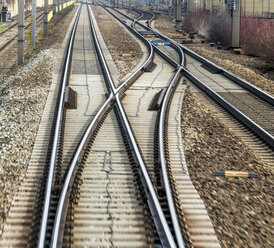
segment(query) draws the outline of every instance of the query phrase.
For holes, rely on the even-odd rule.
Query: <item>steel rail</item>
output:
[[[171,43],[174,50],[178,50],[176,51],[179,53],[180,61],[181,59],[180,63],[182,66],[185,65],[185,57],[182,48],[175,42],[167,37],[163,35],[158,33],[150,27],[146,26],[138,21],[139,20],[144,16],[142,15],[140,15],[137,19],[133,19],[133,18],[121,12],[115,8],[111,7],[107,7],[114,10],[120,14],[121,15],[127,18],[132,21],[131,27],[133,28],[134,32],[136,32],[144,39],[151,44],[151,42],[138,32],[135,26],[136,24],[142,27],[147,30],[148,30],[152,32],[156,35],[165,40],[170,42]],[[167,59],[171,62],[174,67],[178,67],[177,66],[178,63],[171,58],[165,58]],[[155,16],[153,13],[147,11],[143,11],[152,15],[152,18],[148,21],[152,21]],[[143,12],[135,8],[133,8],[134,10],[140,14]],[[118,18],[114,16],[117,19],[124,25],[126,24]],[[153,44],[152,45],[155,49],[156,47],[156,50],[160,50]],[[127,24],[126,27],[128,27]],[[105,9],[108,11],[106,8]],[[111,12],[110,13],[113,15]]]
[[[54,227],[53,232],[53,236],[51,246],[56,247],[62,243],[64,227],[65,219],[67,211],[69,198],[71,190],[72,184],[73,184],[77,167],[80,163],[81,159],[80,159],[91,136],[93,131],[97,125],[107,109],[108,109],[107,105],[109,105],[111,100],[113,100],[113,93],[111,93],[105,104],[102,106],[86,130],[75,153],[69,166],[69,170],[66,176],[65,180],[60,197],[57,210]],[[128,87],[129,82],[133,79],[136,74],[152,60],[152,51],[146,60],[117,90],[117,92],[120,92],[122,88]]]
[[[227,101],[216,92],[206,85],[196,77],[192,74],[185,68],[183,68],[184,74],[187,78],[191,80],[194,84],[208,95],[225,109],[236,118],[239,120],[266,142],[273,150],[274,148],[274,137],[247,116]]]
[[[147,13],[151,15],[152,16],[147,22],[148,26],[146,26],[139,22],[139,19],[141,18],[137,18],[135,24],[137,21],[138,25],[142,26],[142,27],[147,29],[154,33],[159,37],[164,40],[170,42],[175,50],[177,50],[178,53],[179,51],[180,60],[181,58],[181,63],[180,63],[183,67],[185,64],[185,58],[183,50],[177,43],[165,36],[159,33],[153,29],[151,27],[151,23],[154,18],[155,18],[155,14],[152,12],[140,10],[136,8],[134,8],[132,9],[139,13]]]
[[[16,35],[12,36],[10,39],[3,43],[2,44],[0,47],[0,51],[1,51],[5,48],[13,41],[18,37],[17,33]],[[44,14],[43,13],[39,15],[36,19],[37,22],[41,20]],[[24,28],[25,31],[31,24],[32,23],[28,23]]]
[[[131,83],[142,73],[143,73],[143,69],[147,66],[153,61],[154,53],[153,48],[150,42],[141,35],[135,30],[128,26],[126,26],[129,30],[133,32],[134,34],[135,35],[143,41],[147,47],[149,51],[149,55],[145,62],[141,65],[119,86],[118,87],[115,92],[119,92],[123,87],[124,89],[128,88]],[[124,25],[125,23],[120,19],[112,13],[112,12],[105,8],[105,10],[120,22]]]
[[[161,166],[165,190],[168,203],[169,211],[171,216],[173,229],[174,229],[176,239],[178,247],[184,248],[185,246],[182,235],[177,216],[173,199],[170,188],[169,181],[167,173],[166,162],[164,150],[164,118],[165,118],[168,101],[172,92],[172,89],[180,77],[181,72],[182,68],[178,66],[178,69],[173,78],[169,86],[164,98],[160,112],[159,127],[159,146],[160,154]],[[158,48],[153,46],[156,51]],[[135,29],[134,30],[135,32],[139,32]],[[142,19],[142,16],[138,17]],[[150,43],[147,39],[143,38],[146,40]],[[122,23],[125,25],[124,21]],[[116,11],[120,13],[122,12]],[[127,17],[126,15],[123,16]]]
[[[51,243],[51,248],[58,247],[62,247],[63,236],[65,228],[65,223],[69,201],[70,194],[72,189],[76,173],[78,167],[81,162],[81,157],[82,157],[91,137],[95,130],[98,123],[99,123],[106,111],[110,106],[111,102],[113,99],[113,94],[111,93],[107,100],[99,110],[89,125],[84,134],[78,146],[70,164],[69,169],[64,182],[60,196],[57,209],[54,225]]]
[[[162,209],[157,196],[149,175],[148,173],[140,152],[136,141],[135,140],[134,135],[121,103],[118,95],[116,95],[116,101],[119,108],[119,114],[121,114],[124,126],[128,133],[131,144],[140,167],[142,175],[141,180],[146,187],[144,187],[145,192],[148,199],[149,208],[150,208],[155,225],[158,231],[161,242],[163,247],[177,247],[172,234],[170,230]]]
[[[191,56],[199,61],[204,64],[208,64],[215,68],[225,77],[231,80],[244,88],[262,99],[272,105],[274,105],[274,97],[265,92],[243,79],[238,77],[234,74],[228,71],[212,62],[199,55],[193,51],[188,48],[181,46],[184,52]]]
[[[105,80],[111,85],[112,92],[115,96],[117,106],[119,111],[117,112],[122,116],[121,120],[132,147],[138,163],[141,169],[141,181],[143,178],[143,183],[145,183],[145,187],[144,187],[150,209],[151,210],[155,225],[158,231],[161,242],[164,247],[176,247],[176,245],[168,225],[162,209],[153,186],[147,171],[136,141],[129,123],[121,103],[119,97],[119,93],[117,96],[117,90],[115,87],[107,65],[106,65],[104,57],[102,53],[99,53],[99,59],[102,60],[102,64],[105,64],[106,66],[105,70],[109,72],[104,76],[109,77]],[[92,35],[96,36],[90,11],[90,7],[88,9],[92,30]],[[101,48],[100,47],[98,40],[94,39],[97,49]]]
[[[172,91],[172,89],[180,77],[181,72],[181,68],[179,67],[172,80],[165,94],[163,101],[161,105],[159,123],[159,130],[158,134],[159,144],[160,160],[161,166],[164,185],[166,195],[168,203],[169,211],[171,216],[173,229],[174,229],[176,239],[178,247],[184,248],[185,244],[182,235],[181,230],[177,216],[173,199],[172,194],[170,188],[169,180],[167,172],[166,157],[165,159],[164,144],[165,144],[164,139],[164,122],[169,98],[170,98]],[[162,51],[155,46],[154,45],[154,49],[158,50],[158,53]],[[151,18],[148,22],[152,20],[154,17],[154,13]],[[184,60],[181,60],[181,64],[184,64]],[[176,62],[172,58],[172,63]],[[182,59],[185,56],[181,56]]]
[[[129,136],[131,146],[134,148],[134,152],[137,158],[140,165],[143,176],[141,179],[146,186],[144,188],[148,199],[148,203],[151,210],[153,218],[155,222],[156,227],[160,235],[161,242],[164,247],[176,247],[174,240],[170,231],[159,202],[148,174],[136,142],[125,113],[121,104],[119,97],[119,91],[115,88],[108,68],[104,58],[103,54],[99,52],[98,54],[99,60],[103,60],[99,63],[105,66],[104,71],[106,72],[105,77],[107,84],[109,84],[110,96],[108,99],[109,103],[115,94],[116,103],[119,110],[119,113],[122,117],[122,123]],[[95,124],[95,119],[92,126],[91,124],[80,143],[82,144],[77,151],[73,159],[73,166],[70,167],[67,177],[66,176],[64,187],[62,191],[58,205],[58,209],[54,225],[54,229],[52,243],[51,247],[55,247],[59,246],[58,241],[63,237],[64,227],[64,222],[61,227],[62,214],[67,211],[68,200],[69,194],[71,190],[70,186],[73,182],[73,178],[75,174],[75,169],[80,155],[83,147],[86,142],[88,135],[90,131]],[[92,34],[96,36],[96,34],[93,29],[94,29],[93,22],[91,16],[89,6],[88,9],[89,17],[92,29]],[[96,50],[100,50],[100,46],[98,40],[93,37],[96,46]],[[63,208],[66,204],[66,209],[64,210]],[[103,105],[106,106],[107,102]]]
[[[131,26],[132,27],[131,31],[135,33],[138,33],[138,37],[140,37],[151,45],[158,54],[160,50],[161,51],[158,47],[153,44],[141,34],[137,31],[135,27],[135,23],[136,23],[146,29],[152,31],[149,28],[148,27],[128,16],[118,10],[114,8],[111,8],[114,10],[119,13],[119,14],[124,16],[129,19],[133,22]],[[169,62],[173,67],[178,68],[178,63],[173,59],[164,53],[162,51],[161,55],[163,58],[163,55],[165,59],[169,61]],[[180,56],[181,60],[180,64],[185,64],[184,54],[183,56]],[[181,50],[180,48],[171,42],[174,46],[173,48],[176,50]],[[130,27],[120,20],[120,22],[128,28]],[[154,32],[155,34],[155,30],[151,32]],[[118,20],[120,19],[116,17]],[[179,52],[182,53],[182,51]],[[107,8],[106,10],[108,11]]]
[[[197,87],[201,89],[215,101],[219,104],[237,119],[239,120],[245,125],[262,139],[273,149],[274,149],[274,137],[260,126],[239,110],[236,108],[222,97],[216,92],[206,85],[200,80],[196,77],[185,67],[177,63],[177,66],[180,66],[182,69],[182,71],[187,78],[194,83]],[[264,92],[255,87],[250,84],[247,84],[249,85],[243,88],[249,89],[247,88],[252,88],[251,92],[260,97],[265,96],[265,101],[272,104],[273,106],[274,101],[273,97],[268,95]],[[163,51],[159,51],[157,52],[163,55],[161,56],[167,57],[165,56]],[[160,33],[154,30],[158,35]],[[261,94],[261,96],[258,93],[258,90]]]
[[[5,33],[9,30],[16,26],[17,24],[18,26],[18,22],[16,20],[16,22],[2,31],[0,32],[0,36]],[[29,14],[26,16],[25,16],[24,20],[25,20],[31,16],[33,14],[31,13]],[[38,12],[37,10],[36,12]]]
[[[158,131],[159,142],[160,160],[162,172],[163,180],[165,188],[168,204],[169,202],[169,208],[171,216],[175,234],[178,247],[184,248],[185,246],[177,216],[175,207],[172,195],[170,188],[169,180],[167,172],[167,167],[165,155],[164,139],[165,117],[167,113],[167,109],[168,101],[170,97],[172,92],[172,88],[176,85],[181,76],[181,72],[182,68],[179,68],[173,78],[168,88],[163,100],[160,111],[159,126],[159,133]]]
[[[82,5],[78,9],[77,17],[72,30],[67,52],[65,65],[64,69],[64,73],[61,86],[60,91],[59,105],[58,105],[54,132],[52,150],[51,148],[51,155],[47,180],[47,184],[44,201],[44,205],[42,218],[40,230],[39,234],[38,247],[41,248],[45,247],[44,241],[45,243],[46,232],[50,202],[51,198],[51,194],[53,183],[54,171],[57,155],[60,131],[64,106],[65,90],[67,83],[69,74],[70,66],[70,60],[72,53],[72,47],[75,35],[75,31],[77,26]]]
[[[251,84],[245,80],[239,77],[228,71],[196,53],[190,49],[181,45],[164,35],[158,32],[151,27],[151,22],[153,18],[148,22],[148,27],[154,32],[155,32],[161,37],[162,37],[172,43],[175,44],[182,49],[182,51],[204,64],[208,64],[212,67],[217,69],[222,75],[236,83],[244,88],[262,99],[272,105],[274,105],[274,97],[263,91],[257,87]],[[154,13],[148,11],[144,11],[134,8],[136,11],[141,12],[146,12],[152,14],[150,15],[154,15]]]
[[[151,15],[152,15],[151,19],[148,20],[148,26],[146,26],[139,22],[138,19],[135,20],[134,25],[137,23],[137,24],[150,31],[154,33],[154,34],[162,39],[171,43],[174,50],[177,50],[178,54],[179,52],[180,61],[180,65],[183,66],[184,66],[186,62],[183,50],[177,43],[165,36],[152,29],[150,25],[151,22],[155,17],[154,13],[146,11],[140,11],[139,9],[133,8],[133,9],[139,13],[141,12],[145,12],[150,14]],[[173,59],[169,56],[167,56],[166,59],[167,59],[172,63],[174,67],[178,67],[178,63]],[[160,50],[160,49],[153,44],[156,50]],[[170,58],[167,58],[168,57]]]
[[[172,89],[180,77],[181,71],[182,69],[179,67],[172,80],[165,94],[161,107],[160,111],[159,126],[159,133],[158,131],[159,142],[160,160],[161,166],[164,185],[165,190],[172,222],[178,247],[184,248],[185,246],[176,212],[174,203],[172,195],[170,188],[169,180],[167,172],[167,168],[165,155],[164,148],[164,122],[169,98],[170,98],[172,91]],[[154,49],[158,50],[158,53],[162,51],[155,46],[154,45]],[[155,17],[154,14],[153,14],[151,19],[147,22],[149,23]],[[184,60],[185,59],[181,60],[181,64],[184,64]],[[172,63],[176,62],[172,58]],[[182,59],[185,56],[181,56]]]
[[[270,146],[274,147],[274,140],[272,136],[258,125],[229,103],[219,95],[204,84],[200,80],[196,78],[184,67],[185,61],[179,65],[176,61],[172,60],[171,63],[173,66],[179,68],[177,72],[184,72],[184,74],[200,88],[206,91],[207,94],[216,101],[234,116],[240,120],[248,127],[265,140]],[[163,123],[168,101],[172,91],[171,88],[171,84],[165,95],[164,100],[162,104],[160,116],[159,134],[160,154],[161,163],[163,176],[164,178],[165,188],[169,190],[169,186],[166,185],[166,182],[168,182],[168,178],[166,172],[166,162],[164,154],[163,139],[164,127]],[[166,58],[170,62],[169,56],[156,47],[154,47],[162,57]],[[155,32],[167,40],[172,41],[165,36],[160,34],[154,30],[150,27],[151,31]],[[269,99],[271,103],[271,96],[265,97]],[[133,27],[137,21],[138,20],[134,20]],[[252,90],[257,87],[251,86]],[[172,199],[168,200],[173,203]],[[142,19],[141,15],[138,19]],[[140,22],[139,25],[144,26]],[[120,12],[124,17],[124,14]],[[175,222],[177,219],[175,217]],[[147,23],[150,25],[150,22]]]
[[[155,33],[161,38],[173,44],[180,53],[181,61],[180,65],[182,66],[186,66],[184,65],[186,64],[185,57],[182,47],[181,47],[176,43],[178,42],[176,42],[171,39],[170,39],[166,36],[154,30],[151,26],[151,21],[155,18],[155,14],[151,12],[145,11],[145,12],[149,13],[154,17],[150,19],[147,24],[148,24],[148,28],[153,32]]]

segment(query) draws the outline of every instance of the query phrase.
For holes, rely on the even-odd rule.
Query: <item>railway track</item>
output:
[[[207,60],[185,47],[182,47],[185,53],[188,66],[187,67],[193,74],[222,97],[235,106],[243,113],[253,121],[257,123],[272,136],[269,140],[273,139],[273,103],[274,101],[272,97],[250,84],[211,62]],[[219,116],[229,128],[235,132],[264,162],[270,166],[274,165],[274,158],[273,145],[269,145],[269,142],[265,142],[265,140],[254,132],[252,128],[244,127],[235,114],[232,114],[228,111],[220,104],[214,100],[214,97],[210,99],[206,99],[205,95],[211,95],[210,93],[200,89],[200,88],[197,84],[189,82],[192,87],[193,91],[215,110],[219,113]]]
[[[0,36],[7,32],[9,30],[15,27],[18,23],[19,22],[15,22],[15,23],[11,25],[2,31],[0,32]],[[30,11],[25,11],[27,12],[24,14],[26,14],[25,19],[26,21],[31,15],[32,14],[28,12]]]
[[[187,68],[195,78],[191,77],[196,82],[188,81],[188,84],[190,84],[195,92],[204,99],[206,103],[212,105],[212,107],[220,113],[220,117],[228,126],[230,128],[237,133],[254,152],[268,165],[272,166],[274,162],[274,157],[272,141],[273,139],[273,129],[274,125],[273,118],[273,97],[272,97],[245,81],[207,60],[185,47],[181,46],[185,54],[187,63]],[[216,97],[210,93],[211,89],[233,105],[254,122],[258,123],[268,134],[270,143],[264,141],[260,134],[258,136],[251,127],[251,131],[248,122],[245,128],[235,113],[231,114],[231,111],[227,112],[227,108],[217,102],[216,104]],[[194,79],[196,78],[206,85],[205,87]],[[205,99],[204,95],[209,95],[212,100]],[[162,36],[166,40],[170,41],[167,37]],[[151,29],[151,20],[148,25]],[[141,13],[141,11],[137,9],[137,13]]]
[[[43,170],[35,168],[39,172],[34,184],[40,185],[38,192],[29,185],[24,189],[31,192],[32,202],[21,202],[17,205],[13,205],[0,245],[6,246],[11,240],[14,246],[20,246],[58,247],[68,242],[73,245],[106,243],[111,246],[115,243],[128,248],[128,236],[132,237],[132,247],[141,246],[145,244],[157,244],[166,247],[176,247],[180,233],[173,223],[173,219],[169,219],[169,224],[175,226],[171,232],[165,215],[172,216],[177,215],[166,205],[164,212],[152,184],[146,166],[125,112],[120,100],[126,90],[152,61],[153,55],[152,49],[146,61],[118,88],[115,87],[98,42],[94,29],[93,18],[88,5],[80,5],[71,34],[63,70],[59,76],[61,83],[59,87],[55,83],[51,101],[56,101],[56,110],[50,109],[49,120],[53,120],[47,156],[42,156],[41,160],[47,160]],[[88,70],[94,69],[94,62],[101,70],[90,72],[94,77],[103,74],[107,92],[107,99],[100,107],[95,105],[94,110],[90,109],[89,75]],[[76,111],[63,108],[74,104],[66,99],[66,94],[71,94],[68,85],[68,81],[78,89],[79,97],[83,98],[87,95],[87,102],[81,102]],[[85,192],[86,187],[93,186],[92,181],[103,187],[106,199],[102,198],[94,202]],[[97,228],[100,224],[107,234],[96,236],[96,240],[91,239],[87,229],[82,227],[86,224]],[[89,28],[92,34],[93,48],[88,37],[84,35]],[[95,203],[99,208],[106,207],[99,213],[90,209]],[[139,235],[132,235],[129,226],[139,231]],[[18,217],[24,220],[28,228],[23,229]],[[98,103],[102,97],[103,88],[101,92],[96,92]],[[94,170],[94,174],[89,176],[90,170],[98,166],[98,171]],[[84,222],[87,212],[91,218]],[[67,236],[68,231],[73,229],[73,234]],[[28,178],[26,184],[30,183],[34,178]],[[98,192],[94,192],[95,200],[98,196]],[[26,196],[23,188],[21,195]],[[116,209],[123,206],[124,210]],[[173,237],[172,232],[178,233]],[[81,92],[80,87],[86,89]],[[117,133],[119,128],[122,133]],[[67,165],[64,161],[70,161]],[[87,84],[81,85],[83,81]],[[24,214],[25,209],[28,214]]]
[[[200,88],[221,105],[245,124],[256,133],[270,145],[270,147],[273,147],[273,130],[274,124],[272,116],[274,116],[274,108],[273,110],[274,101],[273,97],[264,92],[245,81],[239,78],[225,70],[219,67],[188,49],[181,46],[180,47],[186,55],[187,66],[185,72],[186,77],[193,83]],[[157,32],[151,28],[151,20],[146,23],[149,30],[153,30],[156,34],[166,41],[169,41],[175,44],[177,43]]]
[[[213,90],[206,84],[208,80],[203,81],[202,78],[196,77],[192,73],[187,70],[187,77],[203,90],[209,95],[219,104],[218,109],[222,109],[220,116],[228,125],[232,129],[241,137],[242,137],[246,144],[261,157],[266,164],[273,165],[273,137],[272,133],[273,123],[272,119],[273,113],[273,98],[267,94],[232,74],[216,66],[195,54],[191,54],[191,51],[187,51],[186,61],[191,60],[191,63],[194,57],[200,62],[207,71],[211,73],[211,81],[221,80],[215,84],[222,88],[215,91],[214,90],[219,87],[213,86]],[[212,77],[217,73],[212,73],[212,69],[217,69],[219,78],[216,80]],[[162,36],[167,41],[171,41],[163,36]],[[261,128],[264,132],[260,132]],[[232,113],[232,118],[229,113]],[[245,127],[241,124],[244,123]],[[259,130],[257,131],[256,125]],[[250,112],[254,111],[253,114]]]
[[[124,24],[128,22],[134,26],[135,30],[145,37],[148,41],[152,42],[153,46],[156,46],[162,51],[166,54],[177,63],[180,63],[181,57],[180,50],[178,46],[173,44],[173,45],[168,42],[160,37],[156,35],[154,31],[149,29],[146,27],[146,23],[149,22],[155,18],[154,14],[150,12],[146,12],[138,11],[135,9],[139,16],[136,20],[134,20],[125,14],[125,13],[118,9],[113,9],[109,8],[109,11],[114,11],[117,16],[118,16],[120,20],[123,20]]]
[[[17,38],[17,23],[16,23],[12,25],[11,26],[0,33],[0,52],[3,50]],[[25,20],[27,23],[24,28],[26,30],[30,27],[31,23],[31,14],[30,14],[25,17]],[[43,17],[43,12],[44,11],[40,10],[38,11],[37,12],[37,19],[36,17],[37,22],[41,20]]]
[[[181,138],[180,133],[178,129],[180,125],[180,118],[178,109],[180,105],[178,101],[182,99],[183,94],[179,87],[175,94],[176,96],[173,102],[171,94],[176,87],[180,74],[180,70],[172,73],[174,62],[170,57],[166,60],[155,54],[154,62],[157,66],[151,74],[155,75],[155,78],[149,79],[152,75],[142,75],[127,92],[127,96],[123,100],[124,106],[131,124],[136,133],[137,140],[144,156],[145,161],[148,161],[147,165],[152,164],[152,160],[154,160],[154,165],[147,168],[155,185],[157,185],[159,195],[170,186],[164,185],[161,177],[167,177],[171,187],[171,192],[174,198],[175,208],[179,219],[181,230],[188,246],[201,247],[219,247],[215,234],[202,201],[196,191],[189,178],[184,159],[183,151],[180,150]],[[150,107],[150,102],[154,95],[164,87],[168,92],[164,100],[162,111],[156,112],[146,110]],[[116,15],[112,9],[107,8],[108,11],[119,19],[123,24],[130,25],[130,23],[122,18],[118,18],[124,14],[120,12]],[[170,106],[177,106],[172,109],[172,114],[177,113],[167,120],[167,118]],[[148,147],[153,147],[154,143],[154,159],[152,155],[153,151]],[[181,63],[184,64],[184,56],[176,55],[182,58]],[[174,117],[178,126],[174,127]],[[168,67],[169,73],[164,67]],[[170,164],[169,154],[172,161]],[[146,39],[145,35],[141,38]],[[154,140],[152,137],[154,131]],[[167,135],[170,131],[170,136]],[[171,64],[169,66],[168,60]]]
[[[180,124],[180,112],[184,90],[181,79],[182,71],[186,76],[184,53],[176,43],[171,46],[177,52],[176,61],[169,51],[160,49],[135,27],[136,23],[144,29],[151,31],[151,28],[146,29],[144,25],[129,18],[132,22],[125,20],[125,15],[121,13],[115,14],[112,9],[104,7],[139,38],[143,41],[149,51],[146,59],[118,88],[114,84],[94,29],[94,18],[92,12],[87,4],[80,4],[66,51],[66,62],[62,62],[62,71],[56,75],[56,82],[53,84],[46,108],[46,115],[43,120],[38,135],[42,142],[35,147],[29,172],[12,207],[0,242],[0,246],[5,247],[10,245],[20,247],[30,245],[42,247],[78,246],[157,247],[220,247],[203,203],[190,180],[181,147]],[[154,93],[161,95],[162,99],[155,111],[147,111]],[[69,87],[78,93],[78,105],[76,110],[72,100],[73,92]],[[44,143],[49,142],[46,156]],[[56,103],[56,109],[52,108],[52,103]],[[51,130],[48,123],[52,123]],[[118,18],[123,15],[123,20]],[[159,93],[162,88],[164,93]]]

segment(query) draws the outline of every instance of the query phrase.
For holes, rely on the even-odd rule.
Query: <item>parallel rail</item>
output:
[[[72,53],[73,43],[78,22],[82,5],[78,10],[76,18],[71,34],[68,46],[63,70],[62,81],[60,87],[58,99],[58,105],[56,109],[55,119],[54,132],[52,139],[52,143],[51,154],[50,158],[49,169],[47,177],[47,183],[45,193],[43,212],[42,218],[39,235],[38,247],[43,248],[45,245],[45,241],[47,229],[49,209],[50,207],[51,195],[53,187],[54,173],[58,153],[61,127],[64,116],[65,102],[65,90],[68,83]]]
[[[13,41],[17,38],[18,35],[17,34],[13,36],[8,40],[1,45],[0,46],[0,51],[1,51],[5,48]],[[7,29],[1,32],[0,35],[6,32],[18,24],[16,23],[14,24]],[[44,15],[43,13],[39,15],[36,19],[38,21],[40,21]],[[30,27],[31,23],[28,23],[24,28],[25,30]],[[29,14],[28,17],[30,16]]]
[[[175,208],[174,204],[174,200],[172,194],[169,183],[169,179],[167,174],[167,170],[165,154],[164,149],[164,128],[165,130],[164,120],[167,113],[167,108],[168,102],[174,89],[176,89],[175,85],[176,85],[178,81],[181,76],[181,69],[182,68],[178,67],[165,95],[160,112],[159,125],[159,131],[158,135],[159,143],[159,152],[160,156],[161,170],[163,178],[165,191],[168,203],[168,205],[172,221],[172,226],[174,230],[175,234],[176,240],[178,247],[185,247],[185,243],[183,239],[181,230]],[[151,44],[147,39],[136,30],[135,25],[138,21],[133,19],[134,18],[129,17],[116,9],[113,9],[121,15],[129,18],[132,22],[131,28],[123,22],[123,21],[106,9],[113,16],[124,25],[133,33],[139,33],[139,34],[145,42]],[[173,65],[177,64],[173,59],[167,56],[159,49],[156,46],[152,45],[153,49],[163,56],[169,63]],[[180,48],[176,45],[174,45],[175,49],[178,49],[180,53],[181,64],[183,65],[185,63],[184,56]],[[137,23],[145,28],[146,28],[143,24]],[[140,19],[144,16],[140,15],[138,19]],[[154,18],[154,15],[151,17]]]
[[[158,53],[163,57],[167,59],[175,68],[181,67],[183,75],[187,78],[219,104],[237,119],[239,120],[246,126],[256,134],[263,140],[274,150],[274,137],[270,134],[264,129],[235,107],[227,101],[217,93],[205,84],[191,73],[189,71],[185,66],[179,64],[175,61],[171,59],[168,55],[158,49]],[[167,37],[163,35],[151,28],[150,23],[152,22],[148,22],[148,29],[156,34],[164,40],[172,43],[173,44],[177,44],[176,47],[193,57],[197,59],[203,63],[209,64],[219,70],[223,75],[244,88],[262,99],[268,103],[274,106],[274,98],[268,94],[240,78],[227,71],[211,62],[198,55],[186,48],[178,45],[177,43]],[[147,27],[137,21],[136,21],[140,26]],[[135,10],[140,13],[143,11],[135,9]],[[133,18],[127,17],[131,20]],[[153,13],[150,14],[154,17]]]
[[[135,160],[139,166],[139,174],[154,221],[157,230],[163,247],[185,247],[181,233],[172,196],[169,185],[164,152],[164,119],[166,114],[168,102],[179,78],[183,74],[231,113],[256,133],[263,139],[274,149],[274,138],[263,129],[202,82],[188,71],[185,66],[184,52],[189,53],[187,49],[183,48],[176,43],[152,29],[150,26],[151,18],[148,27],[120,12],[119,13],[132,20],[132,26],[125,25],[135,36],[141,39],[149,50],[149,55],[146,61],[125,81],[117,88],[115,87],[95,33],[90,11],[88,7],[89,18],[92,34],[100,63],[109,92],[108,98],[91,122],[85,132],[76,150],[69,166],[59,199],[55,219],[51,242],[51,247],[58,247],[62,246],[65,226],[65,222],[72,189],[75,182],[75,178],[79,165],[83,158],[86,149],[90,141],[95,134],[98,124],[101,123],[108,110],[113,107],[116,108],[122,128],[125,132]],[[153,49],[170,63],[176,70],[174,77],[166,92],[160,112],[159,125],[159,146],[162,170],[169,207],[176,239],[175,241],[169,227],[153,186],[150,179],[140,151],[129,122],[120,100],[126,90],[142,73],[145,67],[153,61]],[[59,104],[57,108],[55,120],[56,124],[54,134],[49,171],[47,179],[47,188],[45,192],[44,206],[39,237],[39,247],[44,247],[47,228],[48,216],[51,198],[51,193],[53,188],[54,170],[58,153],[58,147],[60,136],[61,125],[63,120],[65,88],[67,84],[70,67],[73,41],[81,9],[78,10],[76,21],[73,28],[68,49],[63,75],[62,85],[60,89]],[[151,43],[134,28],[136,24],[140,25],[151,31],[164,40],[168,40],[180,56],[180,63],[175,61],[162,51]],[[247,84],[245,87],[273,105],[273,98],[251,85]],[[245,82],[235,78],[223,69],[219,68],[226,76],[243,84]],[[211,63],[201,58],[199,58],[205,63]]]
[[[139,166],[139,174],[153,219],[158,232],[161,243],[164,247],[176,247],[176,245],[168,225],[155,191],[150,179],[133,133],[122,105],[120,101],[122,94],[142,72],[145,66],[153,60],[153,53],[152,49],[146,61],[117,89],[115,87],[95,33],[89,8],[88,7],[89,18],[92,34],[99,59],[109,91],[109,95],[107,100],[100,109],[86,130],[76,150],[69,166],[59,199],[54,224],[50,247],[58,247],[62,246],[64,231],[64,225],[70,196],[79,164],[83,158],[85,149],[93,136],[98,125],[109,108],[113,106],[117,109],[119,120],[126,134],[128,142],[132,150],[136,162]],[[39,238],[39,247],[44,247],[48,221],[49,205],[51,198],[52,185],[54,174],[54,168],[56,163],[56,159],[58,151],[58,147],[62,117],[64,110],[64,90],[67,83],[70,66],[70,62],[72,51],[72,46],[78,19],[79,19],[80,9],[79,9],[68,47],[69,48],[63,74],[62,85],[60,89],[59,104],[57,108],[56,123],[51,156],[51,161],[48,174],[45,202]]]

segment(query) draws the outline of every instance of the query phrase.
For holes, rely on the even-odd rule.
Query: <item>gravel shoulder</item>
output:
[[[199,39],[194,40],[194,44],[185,44],[186,47],[192,50],[202,56],[222,67],[236,75],[244,79],[274,96],[274,81],[268,78],[268,74],[261,74],[261,70],[257,69],[262,67],[267,64],[261,59],[257,57],[252,57],[245,55],[238,55],[234,54],[229,51],[222,50],[218,50],[214,47],[210,47],[208,43],[201,44]],[[174,28],[174,22],[168,21],[166,16],[160,16],[153,22],[156,29],[165,35],[171,38],[174,34],[178,34]],[[180,42],[180,39],[176,39],[177,42]]]
[[[102,8],[98,6],[91,6],[98,25],[103,38],[114,61],[120,73],[119,81],[136,66],[142,58],[143,53],[139,44],[134,39],[131,35],[128,34],[124,28],[120,26],[116,20]],[[119,55],[122,54],[134,54],[136,57],[124,57]]]
[[[273,229],[270,228],[274,225],[273,216],[273,169],[267,166],[232,132],[226,127],[211,108],[201,103],[198,97],[187,90],[183,103],[182,114],[182,135],[188,169],[193,183],[195,187],[204,201],[211,220],[218,238],[222,247],[272,247],[273,241]],[[274,82],[261,75],[254,69],[262,61],[258,58],[253,58],[243,55],[235,55],[225,51],[220,51],[205,44],[191,44],[186,46],[203,56],[273,95],[274,93]],[[260,178],[240,178],[230,179],[223,177],[213,177],[212,173],[219,170],[248,171],[253,171],[259,174]],[[170,37],[175,34],[174,29],[174,23],[166,21],[166,17],[161,17],[154,22],[157,29],[164,34]]]
[[[140,15],[140,14],[132,10],[130,13],[128,10],[120,8],[119,11],[133,18],[133,19],[137,19]]]
[[[3,226],[13,198],[27,170],[40,121],[48,93],[51,83],[53,68],[56,58],[57,50],[61,46],[69,25],[75,12],[75,8],[71,7],[59,14],[55,21],[49,25],[49,36],[46,38],[38,37],[37,44],[28,48],[25,54],[28,58],[24,64],[20,67],[16,66],[10,71],[8,75],[2,75],[3,79],[0,85],[0,131],[1,135],[0,140],[0,185],[1,189],[0,196],[0,237],[2,233]],[[6,58],[12,54],[5,53]]]
[[[185,152],[188,169],[193,183],[206,205],[211,220],[218,238],[222,247],[272,247],[273,241],[273,210],[273,169],[268,167],[250,150],[244,145],[242,141],[226,128],[211,109],[200,103],[198,98],[196,97],[188,90],[185,96],[182,111],[182,133]],[[213,177],[212,173],[218,170],[253,171],[259,174],[260,178],[241,178],[229,179],[222,177]]]

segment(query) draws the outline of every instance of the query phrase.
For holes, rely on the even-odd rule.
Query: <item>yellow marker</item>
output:
[[[234,49],[234,53],[239,54],[241,53],[241,49]]]
[[[250,178],[254,178],[260,176],[256,173],[254,172],[250,172],[234,171],[217,171],[213,173],[213,176],[217,176],[232,177],[239,177]]]
[[[119,54],[119,56],[128,57],[135,57],[135,55],[133,54]]]
[[[211,41],[210,46],[214,46],[216,44],[212,42]]]
[[[146,37],[155,37],[155,35],[146,35]]]

